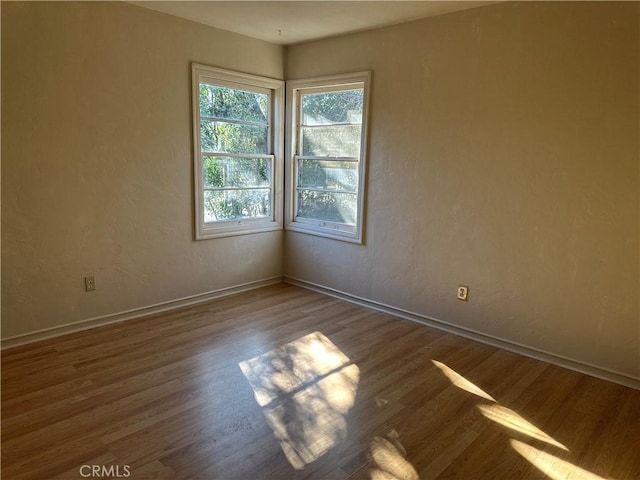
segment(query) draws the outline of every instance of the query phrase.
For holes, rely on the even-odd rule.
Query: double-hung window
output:
[[[287,196],[288,202],[286,228],[292,230],[363,244],[363,232],[368,93],[370,78],[369,72],[287,82],[287,93],[289,129],[290,134],[288,158]]]
[[[268,231],[282,228],[282,197],[280,193],[282,181],[282,131],[284,82],[277,80],[194,64],[192,68],[193,87],[195,204],[196,226],[196,239],[201,239]]]

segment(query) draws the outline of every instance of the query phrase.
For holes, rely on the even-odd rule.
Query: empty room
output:
[[[240,480],[363,480],[640,479],[640,2],[234,1],[219,2],[1,1],[1,475],[8,480],[71,480],[94,478]]]

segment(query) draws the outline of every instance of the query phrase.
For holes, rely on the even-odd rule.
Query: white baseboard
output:
[[[274,284],[281,283],[283,278],[278,276],[219,289],[148,306],[88,319],[6,338],[1,340],[1,350],[7,349],[71,333],[129,320],[148,316],[210,301],[216,299]]]
[[[505,350],[549,363],[635,389],[640,391],[640,379],[621,373],[572,359],[514,342],[489,335],[427,316],[347,293],[342,291],[289,276],[284,276],[284,282],[337,298],[365,307],[415,322]]]

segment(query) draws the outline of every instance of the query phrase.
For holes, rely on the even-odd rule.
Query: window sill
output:
[[[364,239],[355,232],[344,231],[334,227],[325,227],[297,222],[291,222],[286,225],[285,229],[291,231],[337,240],[362,245],[364,245]]]
[[[247,225],[244,227],[236,225],[237,224],[226,226],[219,226],[207,228],[201,227],[199,231],[196,232],[195,239],[196,241],[227,237],[244,235],[282,230],[282,224],[278,222],[272,221],[274,222],[262,223],[259,225]]]

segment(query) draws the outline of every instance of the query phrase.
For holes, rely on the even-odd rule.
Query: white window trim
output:
[[[368,132],[368,119],[371,72],[367,71],[349,74],[337,75],[287,81],[286,86],[287,112],[286,125],[288,136],[285,162],[286,176],[286,196],[285,229],[359,244],[364,244],[364,229],[366,213],[366,184]],[[358,200],[358,212],[356,225],[351,227],[338,223],[299,218],[294,217],[297,209],[296,180],[298,140],[298,104],[299,92],[304,90],[308,92],[331,91],[342,88],[346,89],[355,85],[363,85],[363,102],[362,131],[359,165]]]
[[[282,192],[284,147],[283,143],[284,131],[284,81],[265,77],[231,71],[214,67],[192,63],[192,100],[194,153],[193,151],[194,167],[195,240],[199,240],[279,230],[283,228],[283,196]],[[203,213],[204,193],[202,165],[202,153],[200,141],[199,85],[203,81],[211,84],[252,91],[270,90],[272,100],[271,104],[270,135],[271,155],[263,155],[272,157],[272,195],[271,216],[266,218],[243,219],[205,223]]]

